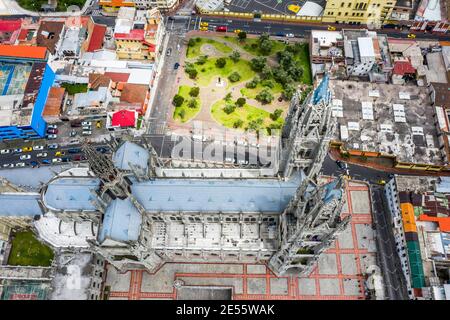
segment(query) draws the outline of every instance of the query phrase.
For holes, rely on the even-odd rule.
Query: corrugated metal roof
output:
[[[149,153],[146,149],[131,142],[127,141],[113,154],[113,162],[116,167],[123,170],[131,170],[130,164],[143,168],[147,168],[148,164],[149,157]]]
[[[36,59],[46,59],[47,55],[47,48],[45,47],[36,46],[16,45],[0,45],[0,56],[3,57],[25,58]]]
[[[40,198],[40,194],[36,193],[4,193],[0,195],[0,217],[11,216],[31,216],[40,215],[43,213],[38,201]]]
[[[140,227],[142,220],[141,215],[129,199],[121,200],[120,198],[112,201],[108,207],[107,207],[99,236],[99,241],[102,242],[107,238],[118,241],[135,241],[139,238]]]
[[[90,191],[95,191],[98,187],[100,183],[100,180],[96,178],[58,178],[51,182],[48,186],[44,196],[44,204],[48,207],[55,210],[81,210],[92,211],[97,210],[92,202],[97,197]]]

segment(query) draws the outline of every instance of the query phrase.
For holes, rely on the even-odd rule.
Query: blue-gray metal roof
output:
[[[251,180],[241,180],[237,179],[229,180],[169,179],[158,179],[139,183],[135,182],[132,186],[132,193],[147,211],[153,212],[160,211],[187,211],[210,212],[282,212],[295,193],[300,183],[301,179],[299,175],[287,181],[280,181],[273,179]]]
[[[114,199],[109,205],[106,210],[101,230],[99,234],[99,243],[103,242],[107,238],[118,241],[135,241],[138,239],[142,220],[141,215],[129,199],[122,200],[120,199]]]
[[[126,170],[130,170],[130,163],[135,166],[138,166],[142,168],[147,168],[148,164],[149,156],[149,151],[138,145],[128,141],[126,141],[115,153],[113,157],[113,162],[116,167],[120,169]]]
[[[65,177],[56,179],[49,184],[44,195],[44,203],[47,207],[58,210],[80,210],[93,211],[97,209],[92,202],[92,200],[96,199],[96,195],[91,192],[96,190],[100,184],[100,180],[97,178],[79,178]]]
[[[0,195],[0,217],[11,216],[28,216],[32,217],[36,215],[40,215],[43,213],[38,201],[40,198],[40,194],[36,193],[4,193]]]
[[[436,192],[443,193],[450,193],[450,177],[440,177],[440,182],[439,180],[436,184]]]

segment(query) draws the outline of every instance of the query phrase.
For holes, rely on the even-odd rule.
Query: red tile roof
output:
[[[87,52],[93,52],[102,48],[105,35],[106,31],[106,26],[97,24],[95,24],[92,32],[87,50]]]
[[[105,72],[104,75],[105,76],[109,77],[113,82],[128,82],[128,81],[130,74],[128,73],[109,72]]]
[[[112,117],[112,121],[111,122],[112,126],[127,127],[134,127],[135,125],[136,120],[135,113],[134,111],[122,110],[121,111],[115,112]]]
[[[131,33],[115,33],[114,35],[115,39],[122,40],[133,40],[140,41],[144,40],[145,31],[142,29],[134,29],[129,32]]]
[[[20,32],[18,39],[21,41],[25,40],[27,39],[28,31],[30,30],[26,29],[22,29]]]
[[[11,32],[17,30],[21,28],[21,20],[0,20],[0,32]]]
[[[409,61],[396,61],[394,65],[393,74],[402,76],[406,74],[415,74],[416,70],[411,64]]]
[[[0,57],[16,57],[20,58],[41,59],[46,59],[47,55],[47,47],[36,46],[16,45],[0,45]]]
[[[64,88],[57,87],[54,87],[50,88],[48,96],[42,116],[43,114],[44,118],[46,116],[59,116],[61,111],[62,103],[64,98],[65,90]]]

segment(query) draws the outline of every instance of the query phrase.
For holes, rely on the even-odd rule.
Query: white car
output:
[[[232,158],[226,157],[225,160],[226,163],[234,163],[234,158]]]
[[[54,158],[53,160],[52,158],[52,163],[57,163],[62,162],[62,159],[60,158]]]
[[[40,157],[47,157],[48,153],[47,155],[47,152],[42,152],[44,153],[39,153],[35,156]]]
[[[26,155],[22,155],[19,157],[21,161],[22,160],[27,160],[31,158],[31,155],[27,154]]]
[[[83,131],[87,131],[91,130],[91,126],[83,126],[82,129]]]
[[[80,124],[82,124],[82,126],[91,126],[92,122],[88,121],[84,121]]]
[[[8,164],[3,164],[3,168],[12,167],[14,167],[14,164],[10,164],[6,163]]]
[[[82,135],[91,135],[92,133],[92,131],[82,131]]]
[[[48,124],[47,129],[57,129],[57,126],[55,125],[49,125]]]
[[[43,150],[44,148],[44,146],[35,146],[34,145],[33,150]]]
[[[50,134],[46,137],[49,139],[56,139],[57,137],[57,135],[55,134]]]
[[[18,167],[25,167],[26,164],[23,162],[19,162],[21,163],[16,163],[15,166]]]
[[[10,153],[10,149],[2,149],[1,151],[0,149],[0,154],[9,154]]]
[[[243,159],[239,159],[238,162],[239,165],[247,165],[249,163],[248,160]]]
[[[295,37],[295,35],[291,33],[289,33],[285,35],[287,36],[285,37],[291,38]]]

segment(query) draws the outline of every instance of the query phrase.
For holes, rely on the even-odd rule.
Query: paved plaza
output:
[[[343,210],[343,215],[352,214],[352,220],[345,231],[339,236],[334,245],[321,256],[316,267],[309,277],[304,278],[293,275],[278,277],[265,265],[261,264],[179,263],[165,263],[154,275],[142,270],[130,270],[124,273],[119,273],[112,266],[108,266],[106,285],[110,287],[109,299],[115,300],[120,299],[141,300],[152,299],[190,299],[194,295],[202,294],[211,297],[227,298],[227,288],[231,293],[231,299],[236,300],[280,299],[287,300],[338,300],[342,299],[351,300],[364,299],[364,274],[370,266],[376,264],[375,256],[376,250],[371,215],[369,193],[367,185],[362,183],[350,182],[347,185],[347,202]],[[177,289],[174,283],[181,284],[181,288]],[[206,288],[201,294],[199,288]]]

